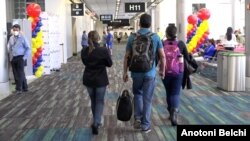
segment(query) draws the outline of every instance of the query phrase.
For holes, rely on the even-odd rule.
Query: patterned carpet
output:
[[[131,79],[128,84],[124,84],[121,79],[122,73],[122,61],[124,53],[125,44],[116,44],[114,48],[114,53],[113,57],[114,65],[108,71],[110,82],[105,99],[105,107],[104,112],[103,125],[98,136],[92,136],[90,126],[91,122],[90,101],[86,89],[82,84],[82,74],[84,68],[80,60],[79,56],[71,58],[67,64],[63,65],[61,71],[48,75],[36,80],[29,85],[30,91],[22,95],[12,95],[0,101],[0,141],[176,141],[176,128],[171,126],[168,117],[169,115],[166,108],[165,93],[161,80],[157,77],[157,85],[154,94],[152,113],[152,132],[146,134],[136,131],[132,127],[132,121],[126,123],[117,121],[115,108],[118,95],[122,88],[127,88],[131,89]],[[250,94],[246,92],[228,92],[222,91],[216,88],[216,83],[195,73],[192,78],[194,88],[191,90],[186,90],[182,91],[181,103],[179,120],[181,124],[250,124]]]

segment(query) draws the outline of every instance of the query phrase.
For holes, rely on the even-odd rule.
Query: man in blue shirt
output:
[[[108,29],[107,32],[108,33],[106,39],[107,48],[109,49],[111,56],[112,54],[112,50],[113,42],[112,44],[113,40],[113,36],[110,32],[110,29]]]
[[[86,32],[87,31],[83,31],[83,33],[81,43],[82,47],[84,48],[88,47],[88,38]]]
[[[153,65],[151,69],[147,72],[132,72],[131,74],[133,82],[134,105],[134,119],[135,117],[134,128],[136,129],[140,129],[144,132],[147,133],[151,131],[151,126],[150,128],[151,123],[150,120],[152,103],[152,99],[154,91],[155,86],[156,68],[156,60],[153,60]],[[160,58],[159,66],[160,66],[159,70],[159,74],[163,79],[165,75],[165,56],[162,43],[158,35],[154,33],[151,37],[152,41],[153,49],[154,56],[159,56]],[[128,61],[130,57],[131,59],[131,52],[133,49],[133,42],[135,38],[135,37],[134,33],[129,37],[126,48],[126,53],[124,57],[124,69],[123,78],[124,82],[128,81]],[[151,16],[147,14],[143,14],[140,18],[140,28],[137,33],[141,35],[145,35],[149,33],[150,31],[149,29],[151,25]]]
[[[20,32],[20,25],[16,24],[12,26],[13,34],[10,38],[8,44],[9,51],[10,53],[11,63],[16,83],[16,94],[20,94],[23,92],[24,92],[28,91],[28,87],[24,70],[25,63],[27,59],[30,54],[31,50],[30,51],[30,46],[27,40]]]

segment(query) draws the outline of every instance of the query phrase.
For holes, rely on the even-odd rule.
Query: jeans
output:
[[[93,118],[93,125],[96,126],[102,125],[101,124],[101,120],[103,112],[104,106],[104,99],[106,88],[106,86],[102,87],[95,88],[87,87],[87,90],[89,94],[91,101],[91,107]]]
[[[180,74],[176,76],[164,76],[166,77],[162,80],[165,87],[167,98],[166,96],[166,100],[168,105],[168,111],[169,111],[173,108],[179,109],[177,108],[179,108],[180,100],[180,93],[183,77],[183,73]]]
[[[140,120],[141,122],[141,128],[143,129],[147,129],[149,128],[151,123],[150,119],[151,117],[152,99],[155,86],[155,77],[150,77],[146,76],[144,77],[133,77],[133,85],[134,103],[134,115],[135,120]]]
[[[12,67],[13,71],[13,73],[16,85],[16,90],[19,91],[23,91],[28,90],[28,87],[26,78],[24,70],[25,62],[25,60],[23,60],[23,55],[19,55],[21,56],[17,56],[13,57],[12,61],[11,62]]]

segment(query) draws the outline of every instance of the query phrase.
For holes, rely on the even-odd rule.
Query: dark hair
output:
[[[16,24],[11,27],[13,28],[18,28],[20,31],[21,28],[19,24]]]
[[[209,42],[213,45],[215,46],[215,41],[212,37],[212,39],[209,39]]]
[[[171,39],[175,39],[177,36],[176,37],[177,31],[177,27],[174,25],[168,25],[167,29],[166,27],[166,32],[167,38]]]
[[[226,34],[226,38],[229,42],[232,38],[233,31],[232,27],[228,27],[227,30]]]
[[[151,25],[151,16],[147,14],[142,14],[140,18],[140,26],[143,28],[149,28]]]

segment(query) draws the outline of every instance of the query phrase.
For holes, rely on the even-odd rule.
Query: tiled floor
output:
[[[154,95],[152,113],[152,132],[146,134],[136,131],[132,127],[132,122],[123,122],[117,121],[115,108],[117,99],[120,91],[124,85],[121,78],[122,74],[122,62],[125,44],[121,44],[114,47],[113,55],[114,65],[108,71],[110,82],[105,99],[105,104],[103,125],[98,136],[92,136],[90,126],[91,122],[90,101],[86,89],[82,84],[82,80],[83,66],[79,57],[71,58],[67,64],[63,65],[60,72],[56,72],[51,75],[45,76],[36,80],[29,85],[30,91],[23,95],[12,95],[0,101],[0,141],[92,141],[176,141],[176,128],[171,126],[168,117],[168,113],[166,109],[165,92],[161,80],[157,79],[157,86]],[[192,78],[194,88],[191,90],[185,90],[182,92],[180,112],[179,120],[181,124],[250,124],[250,94],[247,92],[224,92],[216,88],[216,82],[196,74]],[[127,86],[130,90],[131,79]]]

